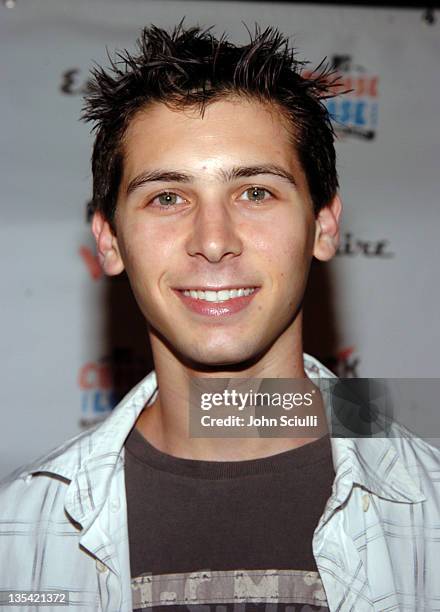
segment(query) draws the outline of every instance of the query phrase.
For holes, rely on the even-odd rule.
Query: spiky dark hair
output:
[[[308,76],[303,74],[306,62],[297,59],[295,50],[289,46],[288,39],[276,29],[269,27],[262,32],[257,25],[248,45],[237,46],[228,41],[224,35],[217,39],[211,33],[212,28],[192,27],[185,29],[181,23],[170,32],[155,26],[145,27],[137,41],[137,54],[125,50],[116,52],[116,59],[109,58],[111,66],[108,70],[98,66],[92,68],[81,116],[84,121],[96,122],[91,130],[96,132],[92,161],[93,185],[93,207],[102,211],[114,230],[114,216],[123,166],[122,139],[130,121],[136,113],[151,102],[161,102],[178,108],[199,105],[202,113],[207,104],[232,94],[248,97],[274,104],[288,120],[292,140],[306,176],[316,215],[333,198],[339,185],[335,163],[334,134],[329,114],[322,100],[333,96],[336,80],[330,81],[331,72],[323,62]]]

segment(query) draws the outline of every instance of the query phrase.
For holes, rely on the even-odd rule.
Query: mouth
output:
[[[193,288],[177,289],[185,296],[196,300],[200,300],[212,303],[220,303],[239,298],[249,296],[259,289],[259,287],[229,287],[227,288],[223,287],[218,289],[210,288]]]
[[[260,289],[260,286],[233,286],[229,287],[214,288],[198,287],[173,289],[186,307],[190,310],[200,315],[211,317],[222,317],[232,315],[241,311],[248,307],[251,302]]]

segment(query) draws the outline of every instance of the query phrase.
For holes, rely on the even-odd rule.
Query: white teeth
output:
[[[201,298],[204,299],[207,301],[213,301],[211,302],[217,301],[217,292],[215,291],[205,291],[204,294],[204,297]],[[198,296],[200,297],[200,293],[204,293],[203,292],[198,292]]]
[[[254,292],[256,288],[239,288],[241,289],[223,290],[217,291],[209,290],[205,291],[195,290],[184,290],[183,292],[186,296],[211,302],[221,302],[238,297],[247,296]]]

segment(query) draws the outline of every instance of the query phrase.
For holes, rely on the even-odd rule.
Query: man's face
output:
[[[151,105],[131,121],[124,142],[124,170],[119,192],[115,222],[117,233],[117,247],[138,304],[153,331],[157,331],[179,353],[196,364],[213,365],[236,364],[259,355],[293,326],[303,296],[314,246],[316,224],[307,183],[283,120],[274,110],[260,103],[238,99],[225,99],[208,105],[203,116],[195,109],[171,110],[162,104]],[[184,290],[203,291],[217,289],[222,294],[183,294]],[[240,296],[239,289],[256,288],[250,296]],[[234,287],[238,295],[224,292]],[[145,181],[135,180],[143,174]]]

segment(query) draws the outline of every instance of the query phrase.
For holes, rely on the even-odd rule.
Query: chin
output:
[[[187,347],[181,347],[181,355],[185,361],[195,369],[201,370],[205,369],[218,368],[233,370],[238,370],[247,368],[260,357],[260,351],[258,351],[256,346],[245,346],[242,341],[239,343],[235,342],[234,345],[228,346],[225,344],[218,346],[211,346],[204,344],[196,348],[192,344],[191,348]]]
[[[255,330],[250,334],[235,335],[221,334],[210,335],[206,333],[202,336],[201,334],[187,334],[185,338],[182,334],[176,335],[176,330],[165,329],[161,332],[150,324],[150,331],[178,360],[189,368],[201,371],[205,370],[220,369],[235,371],[239,371],[248,367],[260,359],[265,350],[262,342],[263,338],[257,338]]]

